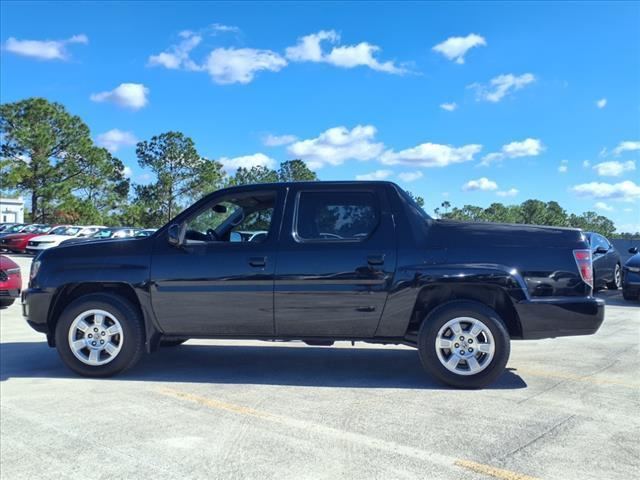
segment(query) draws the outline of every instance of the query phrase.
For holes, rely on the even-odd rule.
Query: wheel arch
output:
[[[476,302],[494,310],[502,319],[511,338],[522,338],[522,327],[512,299],[504,289],[497,285],[481,284],[434,283],[421,288],[417,296],[406,333],[408,339],[416,337],[422,323],[432,311],[447,303],[455,301],[469,301]]]
[[[148,351],[157,348],[157,344],[154,348],[149,347],[155,343],[148,341],[151,339],[158,344],[160,335],[155,326],[154,322],[149,320],[148,313],[141,302],[133,286],[127,283],[121,282],[89,282],[85,283],[72,283],[63,285],[57,289],[52,300],[47,319],[47,339],[50,346],[55,348],[55,329],[59,318],[61,314],[68,305],[75,300],[85,295],[97,293],[104,293],[116,295],[128,301],[137,311],[144,323],[145,339]]]

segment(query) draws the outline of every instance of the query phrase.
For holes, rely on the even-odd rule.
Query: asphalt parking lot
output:
[[[415,349],[343,343],[333,347],[311,347],[295,343],[195,341],[148,356],[128,373],[110,380],[82,379],[67,370],[41,334],[31,331],[22,318],[19,303],[0,311],[0,477],[8,479],[83,478],[323,478],[528,479],[532,478],[579,479],[633,478],[640,470],[640,304],[625,302],[617,292],[602,292],[608,303],[604,326],[593,336],[513,343],[508,370],[492,387],[478,391],[460,391],[442,387],[422,371]],[[29,257],[11,256],[19,262],[26,278],[29,268]]]

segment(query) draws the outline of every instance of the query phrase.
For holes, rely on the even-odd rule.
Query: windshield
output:
[[[39,226],[36,228],[35,228],[33,233],[47,233],[51,228],[52,227],[46,225],[44,226]]]
[[[57,227],[50,231],[49,234],[54,235],[64,235],[64,232],[70,227],[63,226],[59,226],[61,227]]]
[[[61,235],[70,236],[74,236],[78,234],[78,233],[81,229],[81,227],[69,227],[62,233],[61,234]]]
[[[116,232],[116,230],[110,229],[102,229],[91,235],[89,236],[92,238],[111,238]]]
[[[16,233],[21,231],[25,226],[23,225],[16,225],[6,229],[3,233]]]

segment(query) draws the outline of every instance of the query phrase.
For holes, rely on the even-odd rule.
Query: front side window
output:
[[[379,211],[376,196],[371,192],[300,192],[298,200],[295,233],[298,239],[304,241],[362,241],[371,235],[379,223]]]
[[[276,192],[243,192],[229,195],[219,199],[214,203],[187,221],[185,237],[186,242],[226,242],[243,243],[254,242],[258,243],[266,241],[271,225],[276,199]]]

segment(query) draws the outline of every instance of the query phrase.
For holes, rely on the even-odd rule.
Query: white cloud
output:
[[[276,72],[287,66],[287,61],[277,53],[270,50],[260,50],[249,48],[217,48],[210,53],[206,60],[204,67],[216,83],[221,84],[230,84],[235,83],[248,84],[253,80],[256,73],[263,70]]]
[[[111,102],[120,106],[137,110],[145,106],[148,102],[149,88],[148,88],[142,84],[132,83],[123,83],[111,91],[106,91],[90,95],[90,100],[97,102]]]
[[[603,98],[596,101],[596,104],[599,109],[603,109],[607,104],[607,99],[605,98]]]
[[[614,208],[604,202],[596,202],[595,207],[595,208],[599,210],[610,211],[614,211]]]
[[[254,166],[263,166],[269,168],[273,168],[276,164],[275,160],[262,153],[256,153],[251,155],[241,156],[233,158],[223,157],[219,159],[219,160],[227,171],[234,171],[241,167],[244,168],[249,169]]]
[[[269,134],[263,138],[263,142],[265,146],[273,147],[291,144],[297,140],[297,137],[293,135],[275,135]]]
[[[353,159],[362,161],[372,159],[380,155],[384,147],[382,143],[375,142],[376,128],[370,125],[359,125],[350,130],[343,126],[335,127],[327,130],[315,138],[298,141],[290,145],[287,150],[290,154],[305,161],[310,168],[316,169],[328,164],[333,165],[339,165],[349,159]]]
[[[626,201],[632,201],[640,199],[640,186],[631,181],[624,181],[619,183],[613,184],[601,182],[592,182],[573,186],[570,190],[580,197],[588,197],[606,200],[606,199]]]
[[[444,167],[456,163],[461,163],[473,160],[475,155],[482,149],[482,145],[472,144],[456,147],[448,145],[429,143],[424,143],[414,147],[396,152],[392,150],[386,150],[380,159],[382,163],[390,165],[397,164],[401,164],[425,167]]]
[[[126,179],[131,177],[133,172],[132,171],[131,167],[127,166],[124,166],[123,173]]]
[[[486,40],[481,36],[473,33],[463,37],[451,37],[439,44],[433,47],[433,50],[444,55],[448,59],[454,61],[458,64],[464,64],[464,55],[472,48],[480,46],[486,46]]]
[[[567,173],[568,171],[568,160],[562,160],[559,166],[558,167],[558,172],[561,173]]]
[[[386,170],[382,169],[378,170],[366,174],[356,175],[356,180],[364,180],[368,181],[379,180],[383,180],[387,178],[394,173],[390,170]]]
[[[487,166],[495,162],[499,162],[506,159],[516,158],[530,156],[538,156],[545,148],[540,139],[528,138],[522,141],[516,141],[503,145],[500,152],[495,152],[487,154],[479,165]]]
[[[412,171],[408,172],[402,172],[398,174],[398,178],[407,183],[409,183],[419,179],[423,177],[423,173],[420,171]]]
[[[510,93],[521,89],[535,81],[535,76],[529,72],[518,76],[511,74],[503,74],[491,79],[489,85],[484,85],[476,83],[468,86],[468,88],[472,88],[476,90],[476,99],[492,102],[498,102],[503,98]]]
[[[497,195],[501,197],[512,197],[516,196],[519,192],[516,188],[511,188],[511,189],[503,191],[500,191],[496,192]]]
[[[450,102],[452,103],[442,103],[440,106],[441,109],[451,112],[457,109],[457,104],[454,102]]]
[[[636,165],[634,161],[618,162],[620,161],[607,161],[594,165],[593,167],[600,176],[619,176],[626,172],[633,171],[636,169]]]
[[[241,29],[235,26],[231,26],[218,23],[215,23],[209,26],[214,32],[229,33],[241,33]]]
[[[166,50],[156,55],[150,56],[148,60],[148,66],[162,66],[168,69],[184,69],[194,71],[198,71],[202,69],[189,57],[189,53],[202,42],[202,36],[190,31],[184,31],[179,34],[183,40],[176,45],[172,45]]]
[[[24,56],[31,57],[43,60],[64,60],[70,58],[65,47],[70,44],[88,44],[88,37],[83,34],[79,35],[75,35],[65,40],[46,40],[42,41],[36,40],[19,40],[13,37],[9,37],[5,43],[4,48],[9,52]]]
[[[489,180],[487,177],[483,177],[476,180],[472,180],[463,185],[462,190],[465,191],[475,191],[479,190],[484,191],[492,191],[497,190],[498,186],[496,182]]]
[[[132,132],[128,131],[124,131],[117,129],[113,129],[96,136],[96,142],[97,144],[108,149],[112,153],[122,148],[130,147],[136,145],[138,140]]]
[[[627,151],[633,151],[640,150],[640,141],[622,141],[613,151],[614,155],[619,155],[624,152]]]
[[[591,164],[592,163],[588,160],[585,160],[582,162],[582,166],[585,168],[589,168]]]
[[[321,62],[325,61],[325,55],[321,46],[321,42],[325,40],[334,43],[339,41],[339,35],[334,30],[326,31],[323,30],[316,33],[304,36],[298,39],[298,43],[294,46],[286,48],[285,55],[290,61],[303,62],[307,61],[314,62]]]
[[[323,30],[316,33],[300,37],[297,44],[286,49],[285,54],[290,61],[297,62],[308,62],[325,63],[344,68],[352,68],[360,66],[365,66],[374,70],[394,74],[402,74],[407,73],[406,69],[398,66],[392,61],[381,62],[374,56],[382,49],[365,41],[355,45],[335,46],[327,53],[322,48],[323,41],[336,45],[340,40],[339,34],[333,30],[327,31]]]

